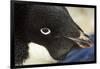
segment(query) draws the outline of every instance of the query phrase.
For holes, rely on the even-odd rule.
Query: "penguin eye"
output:
[[[48,28],[41,28],[40,31],[42,34],[47,35],[51,33],[51,30]]]

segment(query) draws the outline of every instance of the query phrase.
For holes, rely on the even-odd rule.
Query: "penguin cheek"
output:
[[[69,49],[58,49],[60,50],[56,50],[56,52],[51,53],[50,51],[50,53],[53,58],[58,61],[63,60],[64,60],[65,57],[67,52],[68,52]]]
[[[45,47],[48,49],[48,50],[50,54],[54,59],[60,61],[58,60],[63,60],[67,54],[68,53],[70,52],[72,47],[74,44],[73,42],[68,39],[64,38],[61,38],[57,39],[54,41],[48,46]]]

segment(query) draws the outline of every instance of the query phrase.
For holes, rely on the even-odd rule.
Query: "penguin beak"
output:
[[[88,48],[93,46],[93,42],[86,36],[82,34],[81,34],[79,38],[75,38],[69,37],[68,38],[78,44],[78,46],[80,46],[82,48]]]

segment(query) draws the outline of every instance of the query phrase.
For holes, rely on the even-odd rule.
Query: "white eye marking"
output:
[[[51,30],[48,28],[41,28],[40,31],[42,34],[47,35],[51,33]]]

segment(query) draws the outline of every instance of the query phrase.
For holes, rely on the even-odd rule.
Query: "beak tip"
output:
[[[89,48],[93,46],[93,42],[92,41],[88,39],[84,39],[74,38],[68,38],[70,39],[79,45],[80,48]]]
[[[79,46],[82,48],[91,48],[93,46],[93,42],[90,40],[86,41],[88,40],[83,40],[86,42],[81,42],[83,43]]]

